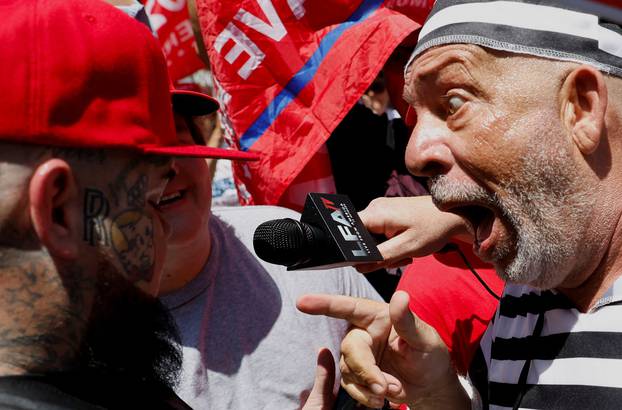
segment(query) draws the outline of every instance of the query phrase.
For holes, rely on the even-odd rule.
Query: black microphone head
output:
[[[317,241],[322,239],[323,234],[319,229],[298,221],[288,218],[283,219],[271,220],[263,223],[257,227],[254,233],[253,244],[255,252],[259,258],[267,262],[286,266],[290,266],[308,260],[313,254],[317,245]]]

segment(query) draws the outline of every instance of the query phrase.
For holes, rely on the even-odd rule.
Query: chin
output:
[[[183,246],[191,245],[195,241],[200,240],[208,222],[209,212],[205,213],[201,213],[195,209],[195,211],[190,211],[179,214],[171,215],[171,217],[166,219],[170,228],[170,234],[166,242],[168,247]]]
[[[185,247],[200,239],[200,230],[196,226],[172,231],[171,234],[167,240],[167,247],[179,247],[183,246]]]
[[[552,263],[553,261],[536,258],[529,259],[521,258],[520,254],[512,259],[509,263],[494,263],[495,269],[499,277],[509,283],[521,285],[526,285],[543,290],[547,290],[556,288],[563,282],[565,275],[563,271],[557,263]]]
[[[207,229],[207,226],[209,219],[204,218],[198,218],[189,217],[181,224],[170,223],[171,230],[170,235],[167,240],[167,247],[196,247],[199,249],[204,249],[203,238],[204,233]]]

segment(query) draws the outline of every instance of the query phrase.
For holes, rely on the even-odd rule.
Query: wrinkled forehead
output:
[[[508,73],[503,69],[508,66],[497,64],[498,53],[493,53],[481,47],[469,44],[450,44],[427,50],[412,63],[408,66],[405,77],[403,98],[410,103],[415,103],[417,93],[426,93],[426,86],[440,82],[447,84],[469,84],[478,89],[484,89],[486,85],[490,85],[495,78],[499,78]]]
[[[579,11],[569,0],[548,0],[480,1],[458,0],[438,0],[420,33],[418,44],[405,68],[406,76],[412,63],[422,57],[426,51],[435,47],[451,44],[471,44],[495,50],[591,65],[603,72],[622,77],[622,30],[618,25],[602,21],[597,15]]]
[[[448,44],[426,50],[408,65],[405,72],[406,78],[413,77],[424,77],[430,74],[433,74],[441,68],[453,65],[459,65],[470,71],[476,70],[490,64],[494,58],[489,51],[479,46],[470,44]]]

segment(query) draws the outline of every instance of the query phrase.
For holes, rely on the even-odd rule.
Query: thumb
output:
[[[409,308],[409,294],[403,291],[397,291],[391,298],[389,309],[392,324],[397,334],[411,347],[420,351],[428,351],[439,344],[440,338],[434,329],[411,312]]]
[[[322,348],[318,354],[316,371],[314,384],[306,402],[301,410],[330,410],[335,399],[333,391],[335,380],[335,363],[331,353],[327,348]]]

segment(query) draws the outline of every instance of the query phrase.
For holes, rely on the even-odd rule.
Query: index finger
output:
[[[297,308],[304,313],[315,315],[323,315],[346,320],[355,326],[365,328],[369,326],[375,319],[384,314],[388,314],[388,304],[366,299],[352,297],[340,295],[316,294],[308,294],[300,297],[297,301]]]

